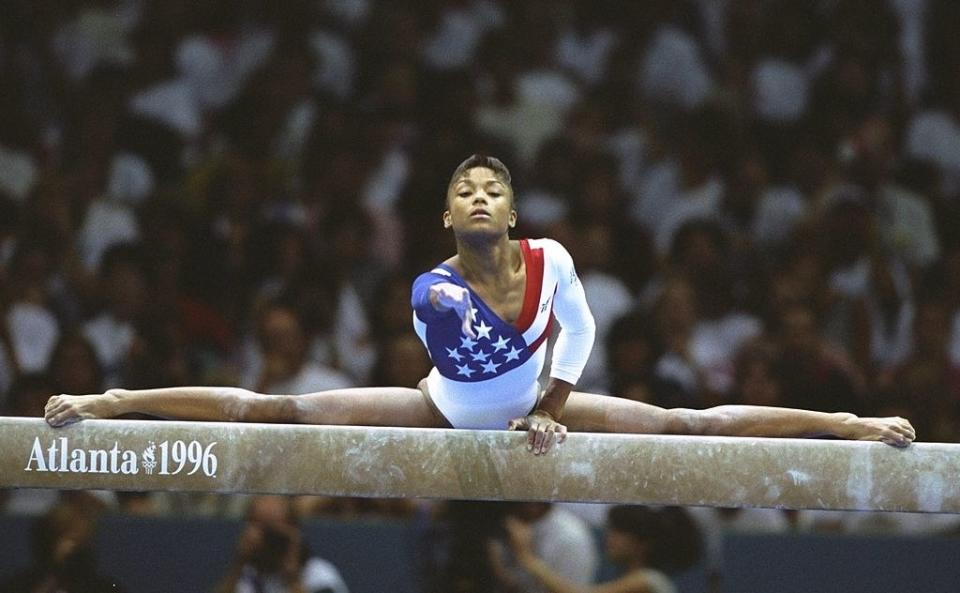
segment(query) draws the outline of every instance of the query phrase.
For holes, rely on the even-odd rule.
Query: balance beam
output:
[[[568,501],[708,506],[960,513],[960,444],[916,443],[903,450],[877,443],[822,440],[571,433],[564,444],[539,458],[527,451],[525,433],[489,431],[129,420],[89,420],[53,430],[42,419],[0,418],[0,487],[297,494],[374,497],[415,497],[452,499]]]

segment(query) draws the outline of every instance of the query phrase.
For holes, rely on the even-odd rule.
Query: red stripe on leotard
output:
[[[529,328],[537,316],[543,281],[544,263],[544,254],[541,248],[531,249],[526,239],[521,239],[520,244],[526,268],[526,279],[524,297],[521,313],[514,325],[517,330],[522,333]]]

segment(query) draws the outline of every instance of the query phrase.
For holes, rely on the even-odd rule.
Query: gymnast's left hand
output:
[[[508,430],[526,430],[528,434],[528,450],[537,455],[546,454],[554,443],[560,444],[566,439],[567,427],[552,418],[546,411],[536,410],[527,416],[511,420],[508,424]]]
[[[107,418],[111,417],[111,396],[107,393],[90,395],[69,395],[63,394],[54,396],[49,399],[44,410],[44,418],[51,427],[61,427],[84,419]]]

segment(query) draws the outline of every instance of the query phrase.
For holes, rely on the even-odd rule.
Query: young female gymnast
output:
[[[703,410],[662,408],[626,399],[573,391],[594,341],[594,323],[570,255],[558,242],[548,239],[510,239],[509,232],[518,221],[509,170],[496,158],[474,154],[456,169],[448,186],[442,225],[454,233],[458,253],[413,282],[414,329],[430,353],[434,368],[416,389],[392,387],[341,389],[302,395],[265,395],[237,388],[209,387],[179,387],[143,390],[111,389],[99,395],[56,395],[46,403],[45,418],[54,427],[89,418],[108,418],[135,412],[174,419],[385,426],[527,430],[529,449],[539,456],[572,431],[773,437],[832,436],[906,446],[915,438],[914,428],[903,418],[862,418],[850,413],[825,413],[794,409],[728,405]],[[553,317],[561,325],[546,387],[537,384],[545,361],[545,344]]]

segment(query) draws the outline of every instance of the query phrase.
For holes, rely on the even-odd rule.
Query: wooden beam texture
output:
[[[960,513],[960,444],[916,443],[903,450],[877,443],[819,440],[574,433],[546,456],[536,457],[527,451],[525,435],[503,431],[484,431],[127,420],[88,420],[60,429],[49,428],[42,419],[0,418],[0,487],[229,492],[378,497],[419,497],[452,499],[576,501],[706,506],[899,511]]]

